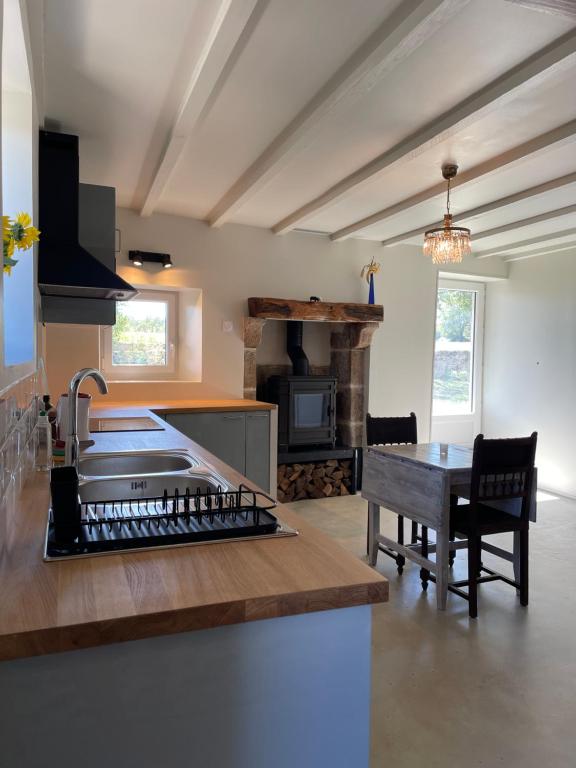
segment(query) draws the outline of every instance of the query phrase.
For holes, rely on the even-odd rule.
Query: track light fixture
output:
[[[138,251],[133,250],[129,252],[129,259],[132,263],[133,266],[142,267],[146,263],[150,263],[161,264],[164,269],[172,268],[173,265],[170,254],[161,253]]]

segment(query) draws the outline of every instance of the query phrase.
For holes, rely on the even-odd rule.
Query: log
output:
[[[352,473],[350,460],[342,460],[330,459],[323,462],[316,463],[312,462],[280,465],[278,469],[278,480],[277,491],[279,503],[288,503],[308,498],[315,499],[350,495]]]
[[[298,495],[306,486],[308,482],[308,478],[306,476],[302,475],[296,480],[296,491]]]

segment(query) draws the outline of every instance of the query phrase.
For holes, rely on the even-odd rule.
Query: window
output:
[[[130,301],[118,303],[116,325],[102,330],[103,370],[114,380],[143,380],[175,378],[176,374],[177,310],[177,293],[145,291]]]
[[[440,280],[438,287],[436,318],[433,379],[432,428],[433,439],[453,441],[469,441],[480,428],[481,414],[481,387],[484,284],[449,280]]]

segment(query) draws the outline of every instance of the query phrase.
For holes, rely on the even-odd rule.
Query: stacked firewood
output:
[[[283,503],[287,503],[310,498],[315,499],[349,495],[352,482],[352,461],[331,459],[324,461],[304,464],[300,463],[278,465],[278,500]]]

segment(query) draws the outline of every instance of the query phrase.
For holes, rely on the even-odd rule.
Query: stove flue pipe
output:
[[[303,321],[287,321],[286,326],[287,352],[292,362],[293,368],[293,374],[299,376],[309,376],[309,361],[302,347],[303,335]]]

